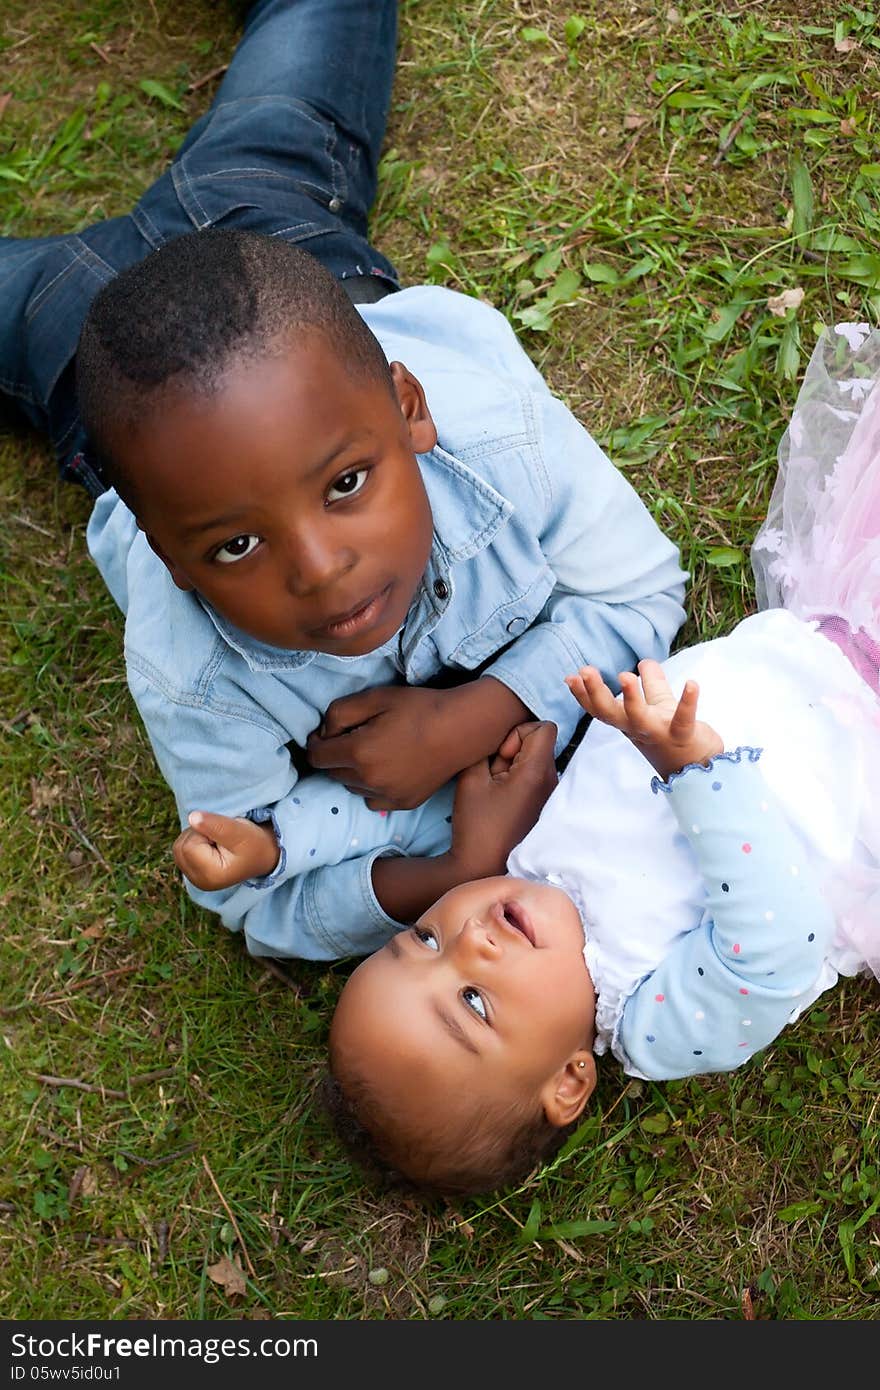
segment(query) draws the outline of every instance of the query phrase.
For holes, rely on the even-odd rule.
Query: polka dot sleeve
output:
[[[760,750],[739,749],[712,760],[711,765],[690,767],[664,783],[654,778],[654,790],[667,797],[681,828],[691,844],[705,882],[706,902],[702,924],[678,940],[662,964],[640,984],[625,1006],[617,1038],[617,1051],[626,1055],[627,1069],[649,1078],[662,1079],[735,1068],[776,1037],[807,994],[821,970],[833,923],[801,846],[762,777],[758,765]]]

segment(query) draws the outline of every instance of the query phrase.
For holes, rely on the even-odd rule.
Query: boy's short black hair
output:
[[[105,478],[125,496],[133,490],[112,450],[111,440],[119,429],[137,426],[155,405],[158,394],[167,387],[208,396],[216,391],[230,366],[271,354],[282,340],[289,346],[297,334],[321,333],[350,373],[382,382],[392,389],[390,370],[379,343],[358,314],[339,282],[310,254],[279,238],[238,230],[210,229],[177,237],[110,281],[92,301],[79,341],[76,358],[76,382],[81,416],[89,439],[91,455]]]

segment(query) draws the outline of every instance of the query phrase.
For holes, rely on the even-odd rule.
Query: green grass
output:
[[[341,1155],[314,1102],[331,1007],[349,967],[292,966],[292,991],[184,897],[169,857],[176,819],[123,683],[120,619],[85,554],[86,497],[54,483],[50,455],[38,438],[11,427],[0,436],[3,745],[0,1144],[0,1312],[4,1317],[741,1318],[745,1301],[759,1318],[873,1318],[880,1312],[880,1177],[876,1140],[880,1087],[876,985],[848,981],[740,1074],[653,1087],[603,1066],[597,1102],[562,1157],[518,1191],[446,1208],[371,1192]],[[877,107],[880,13],[853,5],[714,3],[555,6],[535,0],[403,0],[400,67],[373,229],[408,281],[445,283],[484,296],[508,313],[546,377],[624,469],[681,548],[694,577],[685,640],[724,630],[753,605],[747,550],[773,485],[776,446],[816,334],[834,319],[880,318]],[[20,234],[50,233],[123,212],[164,164],[215,88],[209,76],[232,52],[238,12],[223,2],[5,0],[0,41],[8,103],[0,116],[0,226]],[[231,1297],[206,1272],[226,1254],[247,1271],[247,1293]],[[802,305],[775,317],[766,300],[798,286]],[[80,1080],[89,1090],[39,1080],[40,1076]]]

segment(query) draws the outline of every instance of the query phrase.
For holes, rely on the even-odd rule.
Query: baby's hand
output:
[[[723,751],[723,742],[719,734],[709,725],[696,719],[699,690],[696,682],[686,681],[680,700],[676,700],[659,663],[653,660],[642,660],[638,666],[640,679],[630,672],[619,674],[623,700],[615,699],[595,667],[582,667],[578,675],[566,677],[566,683],[582,708],[594,717],[624,733],[635,745],[664,780],[688,764],[705,763]]]
[[[484,759],[459,773],[454,802],[450,859],[463,866],[461,881],[503,873],[508,855],[533,827],[557,782],[554,752],[557,728],[552,722],[531,721],[517,726],[508,734],[493,759]]]
[[[208,891],[215,891],[236,885],[248,879],[262,877],[272,872],[279,859],[278,845],[271,823],[258,824],[242,817],[233,818],[209,812],[193,811],[189,817],[190,827],[182,832],[174,842],[173,852],[178,868],[198,888]]]

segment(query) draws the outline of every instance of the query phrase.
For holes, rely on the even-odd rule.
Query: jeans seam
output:
[[[137,228],[154,249],[157,249],[165,244],[167,240],[145,209],[138,203],[129,215]]]
[[[183,160],[171,166],[171,175],[174,188],[181,206],[198,228],[202,230],[209,226],[211,222],[194,189]],[[193,219],[190,209],[190,204],[195,208],[197,220]]]
[[[79,265],[106,284],[117,274],[111,266],[90,247],[83,243],[78,237],[74,237],[70,245],[72,256],[57,274],[29,301],[25,314],[25,322],[29,327],[41,312],[52,297],[57,286]],[[100,277],[97,272],[98,265],[106,271],[106,277]]]
[[[348,189],[348,182],[343,165],[336,157],[335,151],[338,139],[338,131],[334,122],[320,116],[307,102],[300,99],[273,95],[262,97],[248,97],[226,102],[216,108],[199,140],[181,159],[172,163],[171,170],[177,187],[176,172],[180,168],[188,189],[193,190],[193,201],[197,204],[200,214],[205,220],[203,225],[208,225],[206,213],[195,195],[191,176],[185,166],[193,159],[199,144],[206,136],[219,117],[235,107],[273,103],[280,100],[297,111],[303,119],[313,127],[323,140],[323,153],[329,165],[331,198],[339,198],[344,202]],[[291,179],[291,182],[302,186],[312,181]],[[198,179],[210,177],[210,173],[193,175]],[[312,185],[325,195],[327,190],[319,185]]]

